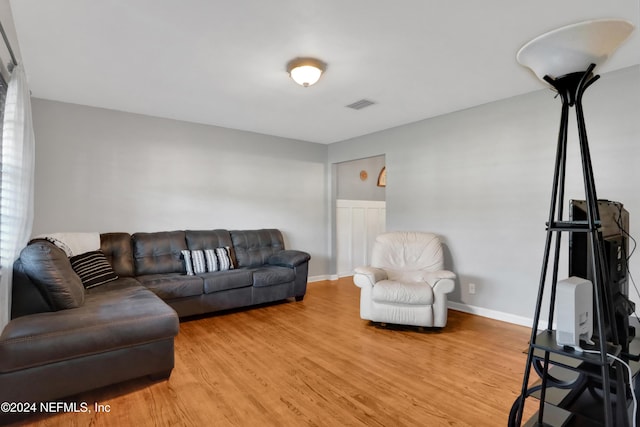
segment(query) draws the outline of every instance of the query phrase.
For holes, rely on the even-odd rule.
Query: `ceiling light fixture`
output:
[[[287,71],[292,79],[297,83],[305,87],[311,86],[317,82],[326,68],[326,63],[314,58],[295,58],[287,63]]]

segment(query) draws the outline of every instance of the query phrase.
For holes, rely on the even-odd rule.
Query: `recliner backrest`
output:
[[[379,235],[373,245],[371,263],[372,267],[383,268],[392,280],[418,280],[424,272],[433,272],[443,269],[443,249],[439,237],[432,233],[422,232],[392,232]]]

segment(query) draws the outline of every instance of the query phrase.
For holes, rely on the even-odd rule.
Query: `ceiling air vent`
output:
[[[350,108],[356,110],[360,110],[364,108],[372,105],[376,103],[374,102],[366,99],[362,99],[346,106],[348,108]]]

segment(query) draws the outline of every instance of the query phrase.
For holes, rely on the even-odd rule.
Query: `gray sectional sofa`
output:
[[[85,290],[66,253],[47,240],[33,240],[22,252],[14,267],[12,319],[0,335],[0,402],[36,402],[57,399],[136,377],[168,378],[174,365],[174,339],[179,329],[179,318],[292,298],[301,301],[306,293],[309,253],[285,249],[282,234],[277,229],[239,231],[213,230],[157,232],[153,233],[106,233],[100,235],[100,247],[118,279]],[[185,275],[184,251],[194,251],[228,247],[233,269]]]

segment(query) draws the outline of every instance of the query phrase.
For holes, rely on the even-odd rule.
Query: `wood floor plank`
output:
[[[169,380],[156,382],[143,378],[75,396],[72,401],[110,405],[110,412],[85,414],[69,413],[29,418],[15,425],[69,426],[300,426],[506,426],[509,410],[520,389],[529,329],[497,321],[450,310],[448,326],[440,330],[375,325],[359,318],[359,289],[352,284],[351,277],[339,280],[311,283],[303,302],[292,301],[182,321],[175,343],[175,368]]]

